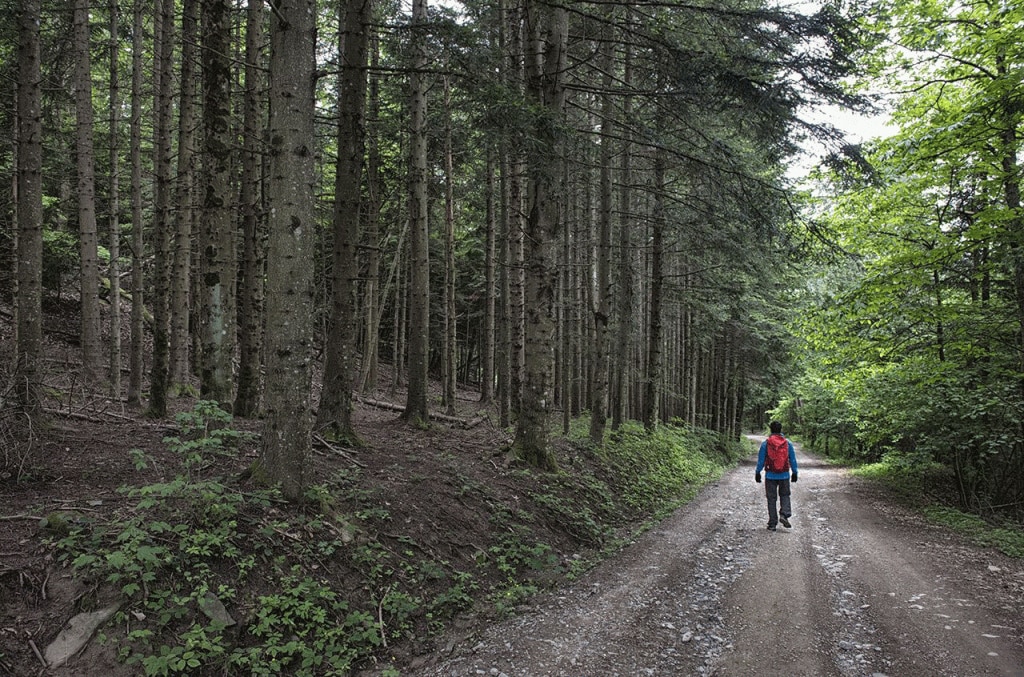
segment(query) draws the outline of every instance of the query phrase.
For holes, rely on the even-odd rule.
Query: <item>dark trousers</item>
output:
[[[792,515],[791,508],[791,490],[789,478],[779,480],[767,479],[764,480],[767,502],[769,519],[768,526],[773,527],[777,526],[779,514],[788,519]]]

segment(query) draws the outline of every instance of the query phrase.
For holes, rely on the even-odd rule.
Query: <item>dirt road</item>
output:
[[[449,647],[443,654],[422,657],[400,670],[403,676],[446,676],[453,675],[613,677],[706,675],[727,676],[859,676],[920,677],[1024,674],[1024,563],[972,546],[900,508],[888,504],[881,495],[842,470],[827,466],[798,451],[800,481],[794,485],[792,530],[767,531],[763,485],[754,484],[752,459],[703,492],[697,499],[573,585],[538,599],[526,613]]]

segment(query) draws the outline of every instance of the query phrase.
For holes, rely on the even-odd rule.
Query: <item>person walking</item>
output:
[[[769,425],[770,435],[760,446],[755,474],[755,482],[762,483],[762,469],[766,475],[764,482],[768,508],[768,518],[767,530],[776,531],[778,523],[787,528],[792,528],[789,520],[792,515],[790,482],[798,482],[798,468],[793,444],[783,436],[781,423],[773,420]]]

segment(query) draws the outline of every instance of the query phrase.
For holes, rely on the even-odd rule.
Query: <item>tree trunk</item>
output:
[[[524,384],[525,305],[524,226],[525,217],[524,198],[524,184],[526,171],[522,154],[527,139],[517,138],[511,140],[508,150],[509,169],[508,176],[509,201],[507,231],[509,242],[509,255],[507,259],[509,295],[508,309],[509,323],[508,339],[509,343],[509,406],[511,415],[518,415],[521,406]],[[521,94],[525,85],[525,59],[519,55],[524,55],[524,24],[525,0],[511,0],[513,6],[509,12],[508,21],[508,43],[505,80],[510,91]]]
[[[499,310],[497,317],[495,352],[499,422],[502,427],[508,427],[511,421],[512,373],[511,270],[512,174],[512,143],[506,131],[499,136],[498,163],[500,208],[498,234],[499,249],[497,253],[499,264],[497,284],[497,303]],[[519,54],[510,48],[515,44],[516,22],[512,21],[506,0],[498,0],[498,40],[501,53],[506,55],[501,64],[503,81],[509,88],[515,82],[513,54]]]
[[[75,73],[77,190],[80,249],[81,338],[83,377],[87,385],[96,386],[100,383],[102,369],[99,298],[98,248],[95,191],[94,119],[92,97],[89,16],[90,5],[87,0],[76,0],[74,12]]]
[[[262,175],[261,142],[263,125],[262,86],[264,79],[261,67],[263,35],[263,0],[249,0],[246,20],[245,83],[242,142],[243,146],[240,197],[241,224],[243,241],[241,274],[239,279],[238,316],[239,368],[234,412],[236,416],[250,417],[259,411],[262,364],[262,324],[264,303],[263,208],[261,196]]]
[[[522,404],[525,374],[525,321],[526,307],[525,274],[525,230],[524,185],[526,170],[525,165],[518,156],[518,151],[513,143],[509,184],[510,191],[509,196],[510,202],[508,230],[509,246],[508,270],[509,274],[509,408],[513,416],[518,415]]]
[[[375,392],[378,382],[379,326],[387,290],[378,290],[381,272],[380,239],[379,231],[382,202],[381,157],[377,134],[376,130],[367,135],[367,202],[365,232],[365,239],[367,251],[367,277],[364,296],[365,322],[363,343],[364,347],[360,378],[360,390],[365,393]],[[370,50],[373,67],[369,82],[369,92],[370,120],[376,121],[380,119],[380,98],[379,77],[376,73],[376,67],[379,63],[379,49],[377,36],[370,35]]]
[[[110,76],[109,89],[110,110],[109,117],[110,146],[109,151],[109,235],[108,244],[110,261],[107,273],[110,281],[109,346],[109,385],[111,396],[118,401],[121,395],[121,325],[120,274],[120,221],[119,217],[120,201],[119,169],[120,147],[120,82],[118,31],[120,19],[117,0],[111,0],[109,7],[109,40],[108,47]]]
[[[494,396],[495,364],[496,293],[496,264],[495,260],[496,250],[495,170],[493,149],[488,147],[486,171],[485,260],[485,321],[483,335],[480,403],[491,403]]]
[[[198,0],[185,0],[182,4],[180,88],[178,112],[178,135],[174,224],[170,253],[170,285],[168,302],[170,319],[169,348],[169,391],[176,395],[190,392],[192,371],[190,358],[192,338],[190,319],[192,307],[192,266],[195,211],[196,160],[195,155],[195,55],[198,36]]]
[[[338,156],[336,168],[334,213],[333,218],[332,305],[326,361],[318,419],[318,427],[327,429],[332,438],[345,441],[350,445],[358,442],[351,420],[357,314],[355,305],[356,281],[359,275],[357,252],[360,237],[361,183],[364,153],[365,125],[366,70],[372,3],[365,0],[348,0],[340,5],[342,30],[339,39],[339,60],[342,65],[338,83],[338,121],[337,134]]]
[[[457,371],[457,333],[456,300],[454,181],[451,116],[451,94],[449,78],[444,77],[445,128],[444,133],[445,142],[445,273],[444,277],[445,293],[444,370],[444,400],[448,415],[455,415],[455,406]]]
[[[231,409],[234,395],[233,363],[237,337],[236,320],[237,253],[236,226],[233,214],[232,151],[235,142],[231,121],[231,22],[232,4],[225,0],[204,0],[204,38],[203,61],[205,160],[206,165],[201,230],[201,333],[202,341],[200,378],[202,398],[219,402],[224,409]]]
[[[314,0],[279,0],[271,17],[270,97],[268,202],[270,206],[267,283],[267,350],[266,415],[263,433],[260,466],[269,481],[279,485],[286,499],[299,502],[310,481],[311,431],[312,419],[311,404],[315,287],[312,262],[315,257],[315,163],[314,100],[316,13]]]
[[[612,181],[612,125],[614,105],[610,92],[614,65],[611,22],[608,23],[600,50],[601,68],[603,72],[601,126],[598,225],[598,234],[595,285],[595,304],[592,309],[594,328],[594,340],[591,349],[591,360],[594,368],[591,389],[589,438],[594,445],[602,445],[604,436],[608,412],[608,381],[610,354],[607,347],[610,336],[609,322],[612,302],[611,264],[613,204]],[[608,9],[609,13],[614,17],[614,9]]]
[[[408,346],[408,376],[406,408],[403,417],[407,421],[425,424],[429,421],[427,394],[429,353],[429,234],[427,191],[426,86],[421,72],[429,66],[429,59],[426,49],[427,0],[413,0],[412,31],[413,70],[410,75],[410,153],[409,176],[410,267]]]
[[[558,465],[549,444],[549,417],[554,395],[553,371],[555,294],[557,282],[557,246],[560,223],[559,207],[562,179],[561,135],[558,130],[564,115],[565,94],[564,77],[567,55],[568,20],[565,8],[534,0],[526,0],[525,33],[529,42],[527,53],[527,96],[538,112],[534,130],[534,143],[529,164],[529,213],[526,230],[527,250],[525,256],[526,272],[525,283],[526,317],[524,349],[524,385],[515,442],[516,453],[529,464],[543,470],[554,470]]]
[[[40,30],[41,0],[21,0],[18,16],[17,158],[17,191],[16,200],[18,231],[17,242],[17,354],[14,385],[17,404],[31,417],[41,408],[39,366],[42,349],[42,229],[43,217]]]
[[[141,406],[144,363],[144,274],[142,261],[144,257],[144,230],[142,226],[143,211],[142,198],[142,98],[144,35],[144,20],[143,3],[136,1],[133,13],[132,46],[132,68],[130,142],[132,235],[131,258],[132,262],[131,281],[132,296],[130,321],[131,333],[129,352],[129,382],[127,392],[127,405],[136,409]]]
[[[662,371],[662,300],[663,278],[663,248],[665,221],[665,150],[659,147],[655,151],[654,166],[654,203],[652,211],[652,236],[650,254],[650,283],[648,331],[648,344],[645,382],[646,388],[643,422],[647,431],[652,431],[657,427],[660,407],[660,402]]]
[[[499,422],[502,427],[508,427],[511,422],[512,373],[511,344],[512,328],[511,313],[512,309],[511,290],[511,240],[510,227],[511,223],[510,178],[511,164],[508,144],[503,144],[500,160],[501,164],[499,185],[501,200],[501,211],[499,240],[500,248],[498,252],[499,263],[497,300],[501,311],[498,315],[496,347],[495,353],[498,384]]]
[[[563,222],[559,250],[558,278],[560,283],[557,295],[557,308],[559,347],[555,367],[558,396],[554,400],[561,408],[562,435],[568,435],[571,423],[572,409],[572,362],[571,295],[572,297],[570,267],[572,241],[570,226]],[[563,174],[563,186],[568,184]],[[573,206],[578,201],[572,200]]]
[[[163,418],[167,411],[168,377],[168,331],[169,327],[168,316],[170,235],[172,226],[171,205],[171,166],[172,156],[171,127],[173,78],[174,8],[173,0],[154,0],[154,34],[155,72],[155,91],[156,123],[154,127],[154,159],[155,183],[153,241],[153,347],[151,368],[149,416]]]
[[[612,429],[617,430],[621,427],[628,408],[630,337],[633,318],[633,287],[631,257],[631,230],[633,223],[632,190],[632,145],[630,137],[632,110],[632,99],[627,95],[622,103],[622,117],[626,122],[625,137],[621,151],[618,232],[618,257],[616,263],[616,327],[614,360],[609,364],[613,371],[612,383],[613,389],[608,400],[612,416]],[[623,71],[623,88],[630,89],[632,80],[632,52],[627,48],[624,58]]]

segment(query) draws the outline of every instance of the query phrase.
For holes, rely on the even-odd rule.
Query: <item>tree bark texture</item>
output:
[[[191,356],[192,335],[190,319],[193,302],[192,276],[193,238],[195,215],[196,156],[195,149],[195,104],[196,86],[195,75],[196,43],[199,35],[198,24],[199,0],[186,0],[182,3],[180,87],[178,111],[178,134],[174,200],[176,207],[173,213],[174,226],[171,236],[170,259],[169,320],[170,324],[168,356],[169,388],[173,394],[190,393],[192,371]]]
[[[367,61],[372,4],[367,0],[348,0],[340,6],[342,31],[339,37],[339,59],[341,67],[338,83],[338,121],[337,134],[338,156],[336,164],[331,283],[332,302],[323,385],[317,423],[319,428],[327,428],[334,438],[352,442],[356,438],[351,419],[357,331],[356,284],[359,273],[357,250],[361,237],[360,227],[362,175],[365,143],[365,104],[367,84]]]
[[[43,213],[42,165],[43,157],[41,112],[41,65],[40,32],[41,0],[23,0],[18,15],[17,164],[17,215],[18,231],[16,259],[17,271],[17,357],[15,367],[15,397],[18,405],[31,415],[41,406],[39,364],[42,348],[42,263],[43,241],[42,233]]]
[[[201,395],[230,410],[234,394],[233,363],[237,339],[236,316],[237,245],[233,211],[232,150],[235,142],[231,121],[231,15],[233,5],[226,0],[204,0],[203,98],[204,146],[205,173],[201,231],[200,315],[202,344],[200,378]]]
[[[263,35],[263,0],[249,0],[246,17],[245,82],[242,140],[243,145],[240,196],[242,255],[238,299],[238,319],[239,367],[234,412],[236,416],[251,417],[259,411],[263,360],[262,349],[263,342],[262,325],[264,306],[264,212],[262,198],[262,159],[261,146],[264,114],[262,101],[264,78],[261,67]]]
[[[599,164],[598,226],[595,286],[595,303],[593,308],[594,340],[591,350],[593,367],[592,394],[590,401],[590,419],[589,438],[594,445],[602,445],[608,416],[608,383],[610,352],[608,348],[612,297],[611,266],[613,207],[612,176],[613,167],[612,140],[613,101],[609,92],[612,84],[614,57],[611,40],[612,30],[609,23],[600,51],[600,57],[604,74],[602,84],[606,92],[602,98],[601,133]]]
[[[149,415],[159,418],[166,416],[169,372],[169,336],[170,237],[173,225],[171,203],[171,175],[172,149],[171,132],[173,77],[174,17],[173,0],[154,0],[154,41],[154,52],[157,56],[154,67],[156,120],[154,128],[154,169],[155,173],[154,220],[151,240],[153,244],[153,344],[150,383]]]
[[[535,123],[533,152],[529,160],[529,210],[526,229],[525,276],[526,313],[524,351],[524,384],[515,444],[516,451],[528,464],[544,470],[554,470],[557,466],[549,441],[550,413],[553,407],[554,385],[555,298],[557,282],[557,246],[560,226],[559,199],[561,195],[562,173],[561,141],[565,99],[564,72],[566,60],[568,25],[566,9],[539,1],[526,0],[525,33],[529,46],[527,50],[527,95],[540,112]]]
[[[276,3],[271,22],[269,148],[270,172],[268,179],[269,231],[267,285],[267,355],[266,410],[260,465],[270,482],[280,485],[284,497],[299,502],[310,480],[311,432],[312,421],[311,402],[315,288],[312,263],[315,253],[315,233],[314,118],[314,97],[316,13],[314,0],[282,0]]]
[[[101,322],[99,304],[98,233],[97,228],[95,189],[94,116],[92,99],[91,54],[89,19],[89,1],[76,0],[74,15],[76,127],[77,192],[80,257],[81,340],[84,381],[91,386],[98,385],[102,377]]]
[[[451,92],[449,78],[445,77],[444,83],[445,127],[444,131],[445,157],[445,182],[444,281],[445,320],[444,341],[444,401],[448,415],[455,415],[455,406],[457,371],[457,330],[455,248],[455,219],[454,170],[453,166]]]
[[[425,424],[429,418],[427,394],[429,357],[429,234],[427,190],[426,85],[422,72],[429,64],[426,48],[425,24],[427,20],[427,0],[413,0],[413,70],[410,75],[409,90],[410,147],[409,180],[410,264],[408,320],[408,377],[406,406],[404,417],[407,421]]]
[[[662,359],[662,306],[665,212],[665,159],[663,149],[655,149],[654,168],[654,201],[651,217],[650,269],[649,274],[650,283],[648,329],[647,333],[648,343],[645,376],[645,392],[643,421],[646,429],[652,432],[658,425],[661,401]]]
[[[108,188],[109,202],[108,236],[109,258],[108,276],[110,281],[109,346],[108,356],[109,388],[112,397],[119,401],[121,393],[121,307],[120,290],[120,223],[119,219],[120,197],[119,167],[120,163],[120,105],[119,30],[120,17],[116,0],[111,0],[109,7],[109,38],[108,47],[110,74],[109,93],[110,104],[109,123],[110,136]]]
[[[490,403],[494,397],[495,363],[496,299],[496,220],[495,193],[496,189],[494,159],[493,149],[487,149],[485,216],[485,310],[480,398],[480,403]]]
[[[132,228],[131,235],[131,279],[132,299],[130,315],[129,380],[127,392],[127,405],[136,408],[141,406],[144,363],[144,287],[143,254],[144,242],[142,188],[142,85],[143,81],[144,21],[143,3],[136,1],[133,12],[132,45],[132,67],[130,137],[131,195]]]
[[[614,331],[615,349],[609,366],[612,371],[610,382],[609,407],[612,418],[612,429],[619,430],[625,418],[628,406],[629,380],[629,351],[631,344],[631,329],[633,321],[634,288],[631,255],[631,230],[633,223],[633,171],[632,162],[633,148],[629,121],[633,113],[633,100],[627,94],[622,103],[622,116],[626,123],[619,170],[617,257],[615,263],[615,278],[612,282],[615,287],[615,316]],[[627,47],[623,65],[623,82],[627,89],[632,85],[633,73],[632,51]]]

